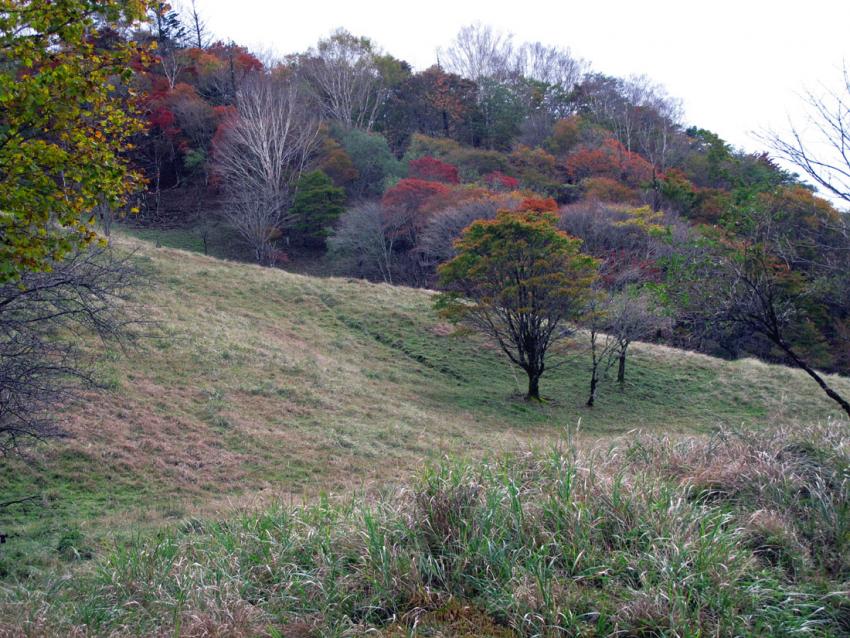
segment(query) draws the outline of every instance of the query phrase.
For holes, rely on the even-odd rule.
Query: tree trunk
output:
[[[620,385],[624,384],[626,361],[626,350],[625,348],[620,351],[619,357],[617,377],[617,381]]]
[[[595,364],[592,369],[589,398],[586,403],[587,407],[594,407],[595,400],[595,396],[597,391],[598,379],[598,369]]]
[[[831,387],[826,382],[822,377],[803,360],[783,341],[779,341],[778,345],[783,349],[795,365],[806,372],[821,388],[829,397],[839,404],[846,414],[850,417],[850,403]]]
[[[652,185],[653,197],[652,210],[656,213],[660,208],[661,204],[660,199],[660,185],[657,176],[657,171],[655,166],[653,163],[652,176]]]
[[[529,381],[528,386],[528,392],[526,398],[528,400],[540,401],[539,388],[539,373],[529,371],[528,374]]]

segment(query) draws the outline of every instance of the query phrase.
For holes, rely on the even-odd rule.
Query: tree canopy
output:
[[[551,346],[571,333],[569,322],[578,318],[583,309],[596,273],[597,260],[580,252],[581,241],[556,228],[557,217],[551,213],[527,211],[518,213],[502,212],[493,220],[478,220],[467,228],[456,244],[459,254],[439,268],[440,284],[448,290],[439,297],[437,303],[443,315],[453,321],[466,323],[494,339],[512,362],[528,374],[528,399],[539,399],[539,380],[546,367],[545,357]]]
[[[110,34],[145,16],[147,2],[140,0],[70,0],[60,3],[29,0],[0,0],[0,193],[0,282],[18,279],[24,272],[49,270],[53,262],[97,238],[92,211],[101,206],[121,208],[129,195],[141,183],[138,175],[130,169],[125,154],[132,136],[143,129],[134,107],[134,94],[127,89],[132,63],[144,55],[130,43]]]

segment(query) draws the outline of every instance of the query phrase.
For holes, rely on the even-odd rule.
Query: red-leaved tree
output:
[[[426,180],[450,184],[459,184],[459,179],[458,170],[456,166],[429,156],[425,156],[415,160],[411,160],[408,165],[408,174],[410,178],[422,180]]]

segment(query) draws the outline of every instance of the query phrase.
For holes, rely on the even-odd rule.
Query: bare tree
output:
[[[791,122],[790,140],[773,131],[764,137],[778,154],[798,167],[813,181],[832,195],[850,204],[850,75],[845,67],[843,75],[843,86],[841,91],[827,91],[824,96],[809,91],[805,97],[809,109],[807,126],[801,127]]]
[[[477,23],[461,28],[453,43],[447,48],[439,51],[440,61],[448,71],[477,82],[483,79],[505,80],[512,76],[514,71],[514,49],[512,41],[513,36],[496,31],[491,27]]]
[[[306,166],[317,144],[319,132],[319,120],[310,110],[299,92],[297,83],[278,76],[260,75],[245,82],[238,95],[237,112],[216,148],[216,170],[223,182],[229,198],[223,210],[225,218],[252,248],[259,263],[265,263],[269,257],[273,241],[291,221],[286,215],[294,185]]]
[[[90,365],[78,344],[96,338],[110,343],[126,343],[131,337],[129,327],[137,322],[127,302],[129,293],[138,280],[138,272],[130,256],[118,256],[106,247],[79,253],[54,264],[51,272],[25,274],[21,281],[0,286],[0,456],[21,451],[25,443],[60,435],[62,431],[56,417],[57,408],[74,400],[82,387],[96,384]]]
[[[646,338],[672,325],[672,319],[654,296],[645,291],[626,289],[612,294],[607,305],[606,330],[615,340],[616,347],[610,351],[608,369],[616,362],[618,366],[617,381],[620,385],[624,384],[628,349],[633,342]]]
[[[321,107],[324,117],[341,123],[347,127],[354,127],[370,130],[374,125],[377,113],[388,95],[388,88],[377,62],[380,54],[368,38],[355,36],[340,28],[328,38],[320,41],[316,48],[296,60],[300,71]]]
[[[568,48],[549,46],[539,42],[524,44],[516,50],[512,67],[517,74],[544,84],[559,87],[566,92],[571,91],[581,80],[588,68],[587,62],[579,58],[574,57]]]
[[[159,52],[159,59],[163,74],[168,82],[170,89],[174,89],[180,75],[187,67],[189,62],[185,54],[184,50],[173,46],[168,46]]]
[[[490,197],[486,199],[476,199],[435,213],[428,222],[420,236],[417,248],[425,265],[432,268],[454,257],[458,253],[454,243],[461,235],[464,229],[476,220],[493,219],[500,210],[517,210],[522,198],[515,195],[505,195],[498,197]]]
[[[332,258],[342,265],[348,273],[371,279],[378,279],[391,284],[396,267],[395,250],[395,239],[398,235],[395,229],[387,228],[385,216],[380,204],[376,202],[364,202],[347,210],[341,217],[337,228],[327,242]]]
[[[617,341],[614,335],[606,331],[610,298],[598,283],[589,300],[582,318],[589,340],[589,349],[591,357],[591,363],[589,393],[586,403],[586,407],[594,407],[596,400],[600,375],[600,368],[605,361],[610,359],[611,355],[616,351]]]
[[[206,22],[198,11],[197,7],[196,0],[190,0],[190,6],[187,12],[187,28],[191,34],[192,44],[199,49],[205,48],[209,43],[210,39]]]

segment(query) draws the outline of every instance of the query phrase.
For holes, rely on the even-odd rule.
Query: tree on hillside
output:
[[[337,264],[343,264],[345,272],[354,273],[360,277],[392,284],[397,270],[397,259],[395,253],[395,246],[399,233],[397,229],[387,225],[394,221],[386,218],[382,206],[376,202],[361,202],[343,213],[335,230],[328,240],[328,246],[332,257]]]
[[[454,322],[462,322],[494,339],[510,361],[525,371],[528,377],[527,399],[540,400],[539,381],[547,366],[545,357],[552,345],[572,334],[568,323],[578,318],[586,303],[595,274],[596,260],[579,252],[581,242],[556,229],[554,214],[531,212],[518,213],[502,212],[493,220],[473,222],[457,242],[458,255],[438,268],[441,286],[447,290],[438,297],[437,305],[443,315]]]
[[[190,0],[190,3],[185,21],[186,27],[190,33],[188,37],[195,48],[199,49],[203,49],[210,43],[210,37],[208,28],[205,20],[198,10],[196,0]]]
[[[353,35],[343,29],[339,29],[326,39],[320,40],[316,48],[297,58],[297,64],[302,75],[318,103],[325,117],[348,128],[353,127],[369,130],[373,127],[379,109],[387,98],[390,79],[384,76],[383,67],[387,61],[387,56],[382,56],[370,39]]]
[[[823,332],[830,327],[839,335],[846,334],[850,316],[850,300],[847,295],[850,254],[845,225],[838,214],[830,207],[793,211],[784,200],[777,209],[760,200],[745,210],[737,210],[733,221],[734,235],[722,237],[692,265],[688,285],[683,286],[681,294],[685,311],[707,327],[726,326],[732,335],[761,338],[776,350],[775,356],[806,372],[830,398],[850,416],[850,403],[815,367],[812,361],[820,359],[827,361],[835,345]]]
[[[98,33],[120,29],[145,15],[145,2],[120,0],[68,0],[60,3],[29,0],[0,0],[0,195],[0,283],[19,278],[26,272],[48,270],[60,258],[97,239],[92,212],[99,205],[121,210],[128,195],[140,185],[138,175],[131,170],[124,156],[130,138],[143,129],[130,103],[124,98],[131,75],[130,62],[139,51],[115,38],[98,38]]]
[[[388,181],[402,176],[403,168],[390,150],[386,138],[380,134],[372,133],[357,129],[351,129],[343,134],[340,141],[350,159],[357,174],[350,182],[347,189],[350,196],[354,199],[382,196]]]
[[[222,125],[215,149],[216,171],[224,185],[229,197],[224,209],[225,218],[251,247],[258,263],[266,263],[270,258],[273,242],[293,221],[288,212],[294,187],[318,143],[319,121],[306,105],[296,83],[275,75],[258,75],[245,82],[238,96],[236,112],[230,121]]]
[[[612,295],[607,306],[606,331],[615,339],[616,347],[611,353],[612,357],[609,367],[616,361],[617,365],[617,382],[623,386],[625,382],[626,365],[629,348],[634,341],[645,339],[671,326],[672,321],[669,313],[655,296],[648,290],[626,288]]]
[[[617,341],[612,333],[606,331],[608,315],[608,309],[611,299],[597,279],[597,283],[588,298],[587,304],[582,313],[583,326],[587,333],[589,340],[589,347],[591,362],[590,373],[589,392],[586,406],[591,408],[595,405],[600,377],[600,368],[606,360],[610,360],[617,348]]]
[[[344,210],[345,192],[342,188],[335,186],[330,178],[320,170],[315,170],[303,174],[297,184],[297,190],[290,212],[295,218],[295,228],[298,232],[302,241],[323,246],[332,226]]]
[[[395,152],[400,153],[406,148],[412,134],[417,133],[435,137],[445,137],[468,144],[475,143],[475,126],[480,114],[477,103],[477,85],[472,81],[444,71],[440,66],[434,66],[407,78],[393,88],[381,112],[376,128],[382,132]]]
[[[17,281],[0,284],[0,457],[21,450],[27,443],[62,434],[53,414],[59,405],[66,405],[77,397],[80,387],[97,383],[79,344],[93,336],[109,343],[124,343],[129,337],[128,328],[137,321],[128,312],[128,294],[139,278],[131,256],[118,257],[107,248],[90,248],[50,263],[49,272],[24,272]]]

